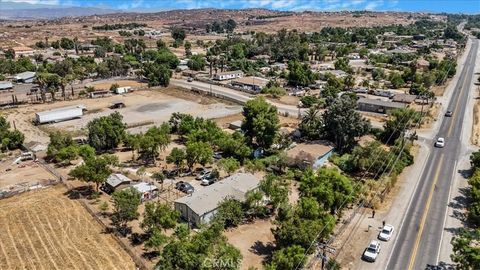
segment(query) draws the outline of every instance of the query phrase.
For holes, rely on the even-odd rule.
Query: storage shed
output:
[[[245,201],[245,196],[248,191],[254,190],[258,187],[260,180],[252,174],[248,173],[238,173],[233,175],[193,193],[193,194],[177,199],[174,203],[174,208],[181,213],[181,217],[188,222],[197,226],[205,223],[209,223],[217,212],[220,203],[227,198],[232,198],[242,202]]]
[[[107,179],[107,180],[101,189],[108,193],[111,193],[115,191],[129,186],[131,182],[131,179],[126,176],[122,174],[112,173]]]
[[[141,193],[141,198],[142,202],[145,201],[152,199],[157,197],[158,193],[158,189],[155,185],[148,183],[144,182],[140,182],[140,183],[133,185],[132,184],[132,188],[136,190],[140,193]]]

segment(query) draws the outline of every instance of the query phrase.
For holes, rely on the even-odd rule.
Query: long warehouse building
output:
[[[36,116],[35,121],[38,124],[52,123],[64,121],[82,117],[86,109],[85,105],[80,104],[80,105],[71,106],[36,113],[35,116]]]

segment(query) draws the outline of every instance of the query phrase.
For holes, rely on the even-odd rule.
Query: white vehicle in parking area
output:
[[[395,228],[391,225],[387,224],[384,226],[383,227],[378,236],[378,239],[385,241],[389,241],[393,233],[394,229]]]
[[[435,147],[443,148],[445,145],[445,139],[443,137],[439,137],[435,143]]]
[[[378,241],[374,240],[372,240],[369,245],[365,250],[362,256],[363,259],[370,262],[375,262],[378,255],[380,251],[380,244]]]

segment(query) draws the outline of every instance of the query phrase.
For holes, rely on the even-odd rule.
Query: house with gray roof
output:
[[[237,173],[191,194],[178,199],[174,203],[174,208],[181,213],[181,217],[188,222],[197,226],[201,224],[209,223],[217,212],[219,204],[227,198],[232,198],[243,202],[247,192],[258,188],[260,181],[257,177],[249,173]]]
[[[130,186],[131,181],[132,180],[123,174],[113,173],[107,178],[107,180],[103,186],[102,185],[102,190],[103,190],[108,193],[111,193],[117,190]]]

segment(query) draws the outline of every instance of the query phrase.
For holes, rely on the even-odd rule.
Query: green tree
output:
[[[156,172],[152,174],[152,179],[153,179],[158,182],[161,183],[161,188],[162,192],[164,190],[163,185],[164,181],[166,178],[166,176],[162,173],[164,172]]]
[[[325,112],[322,117],[323,123],[324,124],[323,131],[326,138],[334,142],[339,152],[344,152],[352,149],[356,143],[356,138],[367,134],[370,129],[370,122],[362,117],[356,110],[357,105],[354,99],[347,97],[343,97],[335,100],[330,104],[328,105]]]
[[[158,86],[168,86],[172,75],[172,71],[164,64],[147,63],[143,67],[143,75],[147,78],[149,87]]]
[[[405,133],[405,131],[415,124],[419,121],[421,116],[420,113],[410,108],[400,108],[402,109],[397,109],[389,111],[389,119],[385,122],[383,131],[380,135],[381,140],[385,143],[394,144],[397,139],[401,137],[401,135]]]
[[[451,256],[452,261],[456,264],[454,268],[464,270],[476,269],[480,269],[480,248],[477,243],[480,241],[480,230],[478,229],[471,230],[467,229],[463,229],[452,239],[451,243],[453,247],[453,253]]]
[[[241,127],[244,132],[246,137],[251,145],[254,141],[259,147],[269,148],[275,140],[279,129],[279,120],[276,107],[273,106],[267,103],[263,97],[258,97],[248,101],[243,108],[243,112],[244,120]]]
[[[192,55],[191,49],[192,47],[191,43],[188,41],[186,41],[184,45],[185,51],[185,55],[188,57]]]
[[[290,182],[286,178],[282,178],[278,176],[271,174],[267,174],[262,180],[259,185],[259,189],[269,200],[272,205],[275,209],[284,204],[288,202],[288,196],[290,188]]]
[[[240,166],[240,162],[234,158],[230,157],[228,158],[223,158],[218,162],[218,166],[229,175],[237,170]]]
[[[288,64],[288,68],[289,72],[287,77],[288,81],[288,84],[292,86],[307,86],[313,83],[317,78],[318,80],[318,75],[313,73],[307,64],[301,64],[299,61],[295,60],[294,61],[290,61]]]
[[[186,36],[185,30],[181,28],[177,27],[174,27],[171,31],[171,35],[174,40],[182,43]]]
[[[342,210],[342,207],[345,207],[347,203],[351,202],[355,196],[352,180],[348,177],[343,175],[336,169],[324,168],[320,168],[316,174],[310,170],[306,171],[301,179],[300,190],[304,196],[317,198],[316,199],[324,208],[329,210],[332,215]]]
[[[393,88],[396,89],[397,89],[403,86],[405,83],[402,77],[398,72],[393,72],[389,77],[389,79],[391,83]]]
[[[202,70],[204,69],[206,64],[205,57],[204,55],[192,55],[187,63],[187,67],[188,65],[189,69],[197,71]]]
[[[163,230],[164,232],[168,229],[176,228],[175,227],[180,217],[180,213],[172,208],[168,205],[160,202],[148,202],[145,206],[145,210],[142,223],[141,224],[142,229],[148,234],[152,234],[156,230]]]
[[[139,144],[139,149],[141,153],[141,158],[147,162],[155,161],[162,150],[163,152],[170,142],[170,128],[167,124],[163,124],[159,127],[155,126],[150,128],[140,139]]]
[[[295,269],[299,266],[303,266],[305,262],[306,258],[305,253],[305,249],[298,245],[293,245],[288,247],[282,248],[278,250],[273,253],[272,260],[266,269],[286,270]]]
[[[15,130],[11,131],[10,128],[10,123],[2,116],[0,116],[0,148],[2,151],[5,150],[12,150],[17,149],[21,147],[23,143],[25,138],[23,133],[18,130]]]
[[[71,161],[77,159],[78,157],[78,148],[74,145],[70,145],[70,146],[62,148],[57,152],[55,156],[55,160],[62,163],[64,165],[70,165]]]
[[[84,163],[74,168],[69,174],[71,176],[82,181],[90,183],[91,182],[95,183],[96,187],[96,191],[98,192],[100,184],[104,183],[112,172],[110,166],[118,164],[118,158],[113,155],[102,155],[84,159]]]
[[[88,143],[98,151],[103,151],[110,150],[115,148],[122,142],[125,137],[125,132],[126,126],[123,122],[123,118],[121,114],[116,112],[109,115],[94,119],[87,124],[88,134]]]
[[[239,225],[242,221],[245,214],[243,207],[241,202],[235,199],[231,198],[227,198],[218,205],[218,210],[215,216],[216,221],[220,222],[225,228],[230,227],[235,227]]]
[[[181,169],[182,168],[184,164],[184,160],[186,159],[186,154],[184,150],[176,147],[174,148],[173,148],[171,152],[166,158],[167,163],[169,164],[174,163],[177,169]]]
[[[158,252],[160,252],[161,248],[167,243],[169,238],[161,231],[157,229],[154,229],[149,238],[145,241],[144,246],[148,249],[152,249]]]
[[[309,109],[302,117],[302,119],[299,125],[299,130],[302,136],[306,137],[312,140],[318,139],[321,137],[322,133],[322,125],[323,127],[322,119],[319,114],[319,110],[315,108],[309,108]]]
[[[213,156],[213,152],[212,148],[210,144],[205,142],[189,142],[186,146],[186,160],[188,168],[191,170],[195,164],[199,163],[204,166],[206,164],[212,161]]]
[[[351,67],[349,65],[349,59],[347,58],[339,58],[334,62],[334,66],[336,70],[340,70],[344,71],[348,73],[352,73],[353,71]]]
[[[124,234],[126,234],[127,224],[130,221],[137,219],[139,215],[138,208],[141,203],[141,194],[133,188],[129,188],[118,191],[116,191],[112,194],[113,204],[113,212],[111,218],[113,224],[118,230]]]
[[[277,87],[274,86],[270,87],[266,87],[261,90],[261,93],[269,95],[274,98],[278,98],[279,97],[284,96],[288,93],[287,92],[284,88],[280,87]]]

